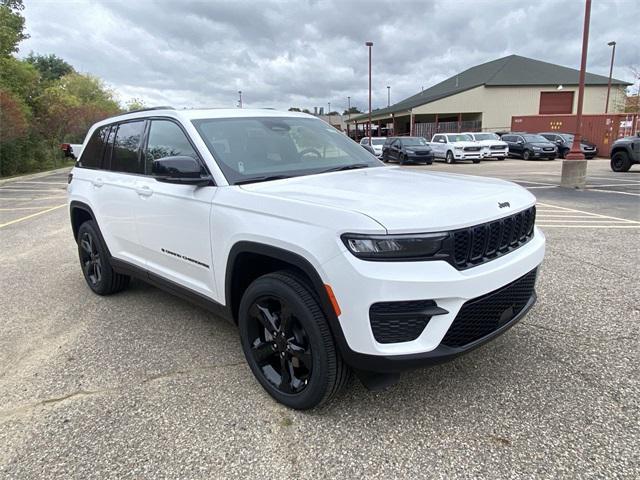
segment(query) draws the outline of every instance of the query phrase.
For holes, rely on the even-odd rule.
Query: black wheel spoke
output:
[[[280,321],[279,330],[287,335],[290,331],[292,320],[292,313],[290,309],[284,304],[281,308],[279,315]]]
[[[81,240],[80,244],[82,248],[86,253],[90,255],[93,253],[91,248],[91,244],[89,240],[87,240],[88,236],[89,235],[85,235],[83,239]]]
[[[279,387],[283,392],[288,393],[292,393],[292,379],[293,377],[291,372],[293,368],[290,361],[284,356],[280,356],[280,360],[281,372],[280,370],[281,377],[281,381]]]
[[[288,348],[290,354],[302,364],[302,366],[306,367],[307,369],[311,369],[312,365],[312,357],[310,352],[304,348],[300,346],[293,343],[289,343]]]
[[[96,283],[100,282],[101,278],[102,271],[101,264],[98,258],[94,262],[94,272],[96,280]]]
[[[277,317],[269,309],[260,305],[256,305],[259,312],[257,318],[260,322],[270,334],[274,335],[278,331],[277,322],[276,323]]]
[[[272,343],[264,342],[260,342],[256,345],[252,346],[252,352],[256,361],[260,366],[264,366],[267,362],[270,357],[276,354],[275,350]]]

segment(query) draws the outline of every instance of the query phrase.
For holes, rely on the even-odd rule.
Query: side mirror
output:
[[[203,186],[212,184],[211,177],[202,175],[200,163],[195,159],[188,156],[171,156],[154,160],[152,166],[152,175],[158,181],[168,183]]]
[[[517,143],[518,144],[522,145],[523,143],[524,145],[524,141],[522,140],[518,140]]]

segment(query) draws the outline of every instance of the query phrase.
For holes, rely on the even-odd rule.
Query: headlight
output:
[[[540,151],[543,150],[539,147],[535,147],[534,145],[533,150],[536,151]]]
[[[411,154],[415,153],[415,151],[411,149],[406,149],[406,152]]]
[[[448,237],[448,233],[436,233],[432,234],[406,235],[375,235],[345,234],[341,237],[344,243],[352,254],[359,258],[370,260],[401,259],[418,259],[436,256],[441,249],[444,240]]]
[[[461,146],[454,146],[454,149],[457,150],[461,150],[464,148]]]

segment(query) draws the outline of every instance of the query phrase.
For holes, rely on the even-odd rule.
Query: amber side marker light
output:
[[[334,311],[337,317],[341,315],[341,311],[338,303],[336,298],[330,285],[326,284],[324,284],[325,289],[330,300]]]

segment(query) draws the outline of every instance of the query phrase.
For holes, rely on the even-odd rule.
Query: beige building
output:
[[[569,68],[515,55],[506,57],[473,67],[389,107],[372,112],[372,123],[387,129],[389,134],[400,135],[418,135],[428,137],[437,132],[474,131],[508,131],[511,127],[511,117],[515,115],[559,114],[575,114],[577,108],[579,71]],[[608,77],[586,73],[583,113],[590,114],[604,113],[607,91]],[[609,113],[623,111],[626,87],[631,84],[613,78],[609,103]],[[363,129],[368,120],[367,114],[351,118],[351,128]]]

